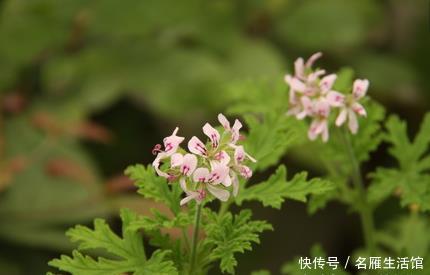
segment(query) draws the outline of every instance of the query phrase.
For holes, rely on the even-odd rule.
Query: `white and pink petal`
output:
[[[165,149],[165,154],[166,152],[169,156],[170,155],[174,154],[184,139],[184,137],[180,137],[176,135],[179,130],[179,129],[177,126],[171,136],[164,138],[163,141]]]
[[[189,151],[195,154],[202,156],[207,156],[207,150],[205,144],[199,139],[195,136],[194,136],[189,140],[188,145],[188,147]]]
[[[344,106],[345,102],[345,97],[343,94],[336,91],[330,91],[327,95],[326,97],[327,101],[331,106],[335,107],[339,107]]]
[[[182,174],[187,176],[191,176],[195,170],[197,166],[197,163],[198,161],[196,156],[192,154],[187,154],[183,157],[183,161],[181,165],[181,172]]]
[[[230,193],[226,190],[219,188],[216,187],[210,184],[207,184],[207,188],[210,193],[215,197],[220,200],[224,202],[228,200],[229,199]]]
[[[193,178],[194,182],[207,182],[209,178],[210,173],[208,169],[206,168],[200,167],[195,170],[193,174]]]
[[[366,79],[358,79],[354,81],[353,86],[353,95],[355,99],[359,99],[363,98],[366,94],[369,86],[369,81]]]
[[[329,92],[334,84],[337,78],[337,75],[335,74],[331,74],[322,78],[319,85],[321,89],[322,92],[325,93]]]
[[[203,131],[205,134],[210,139],[213,148],[217,148],[219,144],[220,140],[220,136],[219,132],[208,123],[206,123],[203,127]]]

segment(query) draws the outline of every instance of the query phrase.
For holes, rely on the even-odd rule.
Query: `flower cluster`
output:
[[[308,134],[310,140],[315,140],[320,134],[323,141],[327,142],[329,138],[329,116],[333,109],[337,109],[338,113],[335,124],[339,127],[348,121],[348,127],[353,134],[357,133],[359,128],[357,116],[366,116],[366,110],[359,102],[366,94],[369,85],[369,81],[365,79],[358,79],[354,81],[351,94],[344,94],[332,89],[337,77],[336,73],[326,75],[326,71],[321,69],[314,70],[312,66],[315,61],[323,55],[320,53],[316,53],[309,58],[305,63],[303,58],[298,58],[294,63],[295,70],[294,75],[286,75],[285,80],[290,88],[290,108],[287,114],[296,116],[299,120],[309,117],[312,119]]]
[[[232,190],[233,195],[236,196],[239,188],[239,181],[238,177],[249,178],[252,176],[252,169],[245,164],[246,159],[255,162],[256,160],[246,153],[243,146],[237,144],[241,137],[239,131],[242,127],[241,123],[237,118],[232,126],[223,114],[219,114],[218,119],[224,130],[220,135],[220,132],[208,123],[204,124],[203,131],[208,138],[208,142],[204,143],[194,135],[188,142],[188,152],[181,148],[180,144],[184,141],[184,137],[177,136],[179,128],[175,129],[171,136],[164,138],[164,150],[162,150],[162,145],[158,144],[154,147],[153,154],[157,156],[152,164],[158,175],[166,178],[170,182],[178,181],[186,196],[180,203],[182,205],[194,199],[199,203],[205,199],[208,192],[222,201],[227,201],[230,196],[230,185]]]

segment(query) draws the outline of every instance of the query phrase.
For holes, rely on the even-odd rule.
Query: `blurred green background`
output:
[[[322,51],[325,58],[317,64],[334,71],[346,65],[355,69],[358,76],[369,78],[371,82],[371,96],[410,122],[414,132],[425,111],[430,109],[429,52],[430,47],[429,0],[266,0],[231,1],[165,0],[0,0],[0,274],[41,274],[49,270],[45,262],[63,252],[69,252],[72,247],[63,234],[65,230],[76,223],[89,224],[94,217],[112,217],[114,223],[119,207],[129,207],[145,213],[152,204],[135,195],[130,182],[122,176],[122,171],[130,164],[152,162],[151,148],[178,125],[185,136],[192,136],[207,120],[213,122],[216,114],[230,105],[229,88],[232,83],[248,79],[279,79],[291,68],[295,58]],[[311,217],[307,217],[305,205],[289,202],[280,211],[265,209],[253,204],[247,205],[255,208],[257,218],[267,219],[275,225],[275,232],[265,234],[261,245],[252,252],[239,257],[238,274],[248,274],[251,270],[267,268],[277,273],[282,263],[296,255],[305,255],[314,242],[321,242],[330,256],[347,255],[362,242],[358,219],[336,204],[330,204],[328,208]],[[283,159],[291,169],[314,169],[291,157]],[[388,212],[397,207],[387,207]]]

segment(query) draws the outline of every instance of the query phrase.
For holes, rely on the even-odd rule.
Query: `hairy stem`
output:
[[[352,180],[355,188],[358,192],[359,213],[361,218],[362,228],[364,236],[365,243],[367,250],[371,253],[375,253],[375,248],[374,231],[375,233],[372,209],[369,205],[367,199],[365,187],[362,179],[360,166],[353,149],[351,141],[346,128],[344,128],[342,132],[342,136],[352,167]]]
[[[200,221],[201,216],[202,204],[196,204],[196,209],[194,225],[193,232],[191,249],[190,260],[190,274],[195,274],[195,265],[197,253],[198,233],[199,233]]]

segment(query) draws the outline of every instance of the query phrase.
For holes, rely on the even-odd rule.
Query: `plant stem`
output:
[[[190,274],[195,274],[194,269],[195,269],[195,265],[197,253],[198,234],[199,232],[201,214],[202,204],[196,204],[196,209],[194,225],[193,231],[192,242],[190,258]]]
[[[229,201],[221,203],[221,204],[220,208],[218,212],[218,216],[220,216],[220,217],[224,215],[228,210],[232,202],[231,201],[230,199]]]
[[[347,131],[345,127],[342,132],[342,136],[352,167],[352,178],[355,188],[358,192],[358,199],[359,206],[358,210],[361,218],[362,228],[366,247],[371,254],[375,252],[374,225],[372,209],[368,204],[366,192],[362,178],[359,163],[353,150],[352,144]]]

